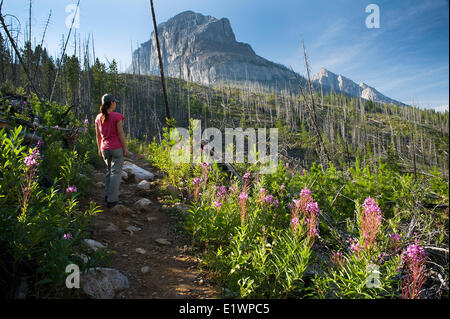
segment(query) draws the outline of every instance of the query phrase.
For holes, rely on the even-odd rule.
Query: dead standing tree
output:
[[[36,88],[32,80],[30,73],[30,71],[24,62],[15,42],[10,33],[6,23],[3,16],[2,11],[3,0],[0,3],[0,23],[6,34],[10,42],[21,65],[24,70],[25,74],[30,85],[34,92],[40,100],[40,94],[38,90]]]
[[[63,58],[64,60],[65,53],[71,34],[74,24],[75,20],[77,16],[80,2],[80,0],[78,0],[76,10],[72,20],[71,25],[68,36],[65,42],[65,43],[59,64],[57,69],[51,93],[49,99],[50,104],[52,102],[55,89],[60,72],[62,64]]]
[[[306,51],[303,40],[302,45],[306,72],[310,98],[308,99],[305,92],[307,90],[302,87],[301,82],[296,73],[292,70],[298,82],[299,90],[310,113],[310,119],[312,123],[317,136],[317,140],[318,152],[321,164],[323,169],[327,166],[330,161],[329,155],[323,142],[322,136],[317,122],[316,108],[313,94],[313,90],[312,83],[310,77],[310,72],[308,59],[306,53]]]
[[[151,8],[153,24],[157,49],[161,78],[163,92],[163,96],[165,105],[166,117],[166,121],[170,129],[171,126],[172,128],[172,119],[168,102],[165,80],[163,66],[162,58],[161,53],[159,41],[157,26],[155,14],[153,2],[153,0],[150,0],[150,4]]]

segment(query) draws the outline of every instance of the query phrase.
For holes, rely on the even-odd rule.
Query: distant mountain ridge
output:
[[[322,67],[312,78],[312,80],[317,87],[323,89],[328,92],[330,91],[339,93],[340,92],[351,96],[358,97],[375,102],[382,103],[404,105],[403,103],[387,97],[374,88],[364,83],[358,84],[351,80],[341,75],[338,75]]]
[[[162,53],[165,75],[172,77],[186,79],[202,84],[209,85],[224,82],[241,83],[246,81],[259,83],[271,88],[298,90],[297,76],[303,84],[305,79],[283,65],[272,62],[257,55],[249,44],[238,42],[231,27],[230,21],[226,18],[219,19],[190,11],[185,11],[158,25],[159,39]],[[332,91],[377,102],[403,104],[385,96],[373,88],[363,83],[359,85],[344,77],[333,73],[325,69],[321,69],[312,79],[316,89],[328,92]],[[155,35],[153,31],[150,39],[133,52],[132,64],[127,72],[148,75],[160,75]]]

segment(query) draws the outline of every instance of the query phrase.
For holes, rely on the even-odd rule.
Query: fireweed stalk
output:
[[[294,201],[290,204],[291,212],[291,227],[296,234],[298,231],[298,227],[301,223],[299,213],[300,211],[302,214],[302,218],[306,225],[308,237],[312,240],[311,244],[313,243],[314,239],[318,234],[318,216],[320,211],[317,202],[314,201],[311,191],[307,188],[303,188],[300,193],[300,199]]]
[[[317,202],[309,202],[306,208],[308,216],[306,219],[306,223],[308,228],[308,234],[313,243],[314,239],[314,238],[318,236],[318,216],[320,211]]]
[[[332,263],[332,267],[340,267],[344,265],[344,258],[342,252],[332,252],[331,259]]]
[[[291,227],[295,234],[297,234],[298,230],[298,227],[300,223],[299,216],[300,204],[300,200],[295,200],[290,204],[291,218]]]
[[[395,233],[392,233],[390,237],[390,246],[392,250],[392,252],[396,255],[399,250],[400,245],[401,241],[401,237],[399,234]]]
[[[35,178],[37,170],[39,164],[38,160],[40,159],[40,153],[38,147],[32,150],[30,155],[24,158],[25,168],[24,183],[22,183],[20,196],[21,212],[18,218],[19,221],[24,222],[29,202],[35,182]]]
[[[402,299],[418,299],[421,288],[425,280],[425,270],[426,272],[425,262],[427,257],[425,251],[417,242],[409,245],[405,251],[402,256],[406,266],[406,270],[407,274],[404,278],[402,285]]]
[[[267,193],[267,190],[263,188],[262,187],[259,191],[258,199],[258,203],[262,204],[263,203]]]
[[[205,162],[203,163],[200,164],[200,165],[202,172],[202,188],[205,189],[206,187],[207,182],[208,178],[208,171],[210,164]]]
[[[194,190],[194,194],[195,202],[198,202],[199,198],[199,187],[201,180],[201,179],[197,177],[193,179]]]
[[[360,216],[360,229],[362,238],[364,242],[364,248],[371,250],[376,247],[376,241],[377,233],[379,232],[382,220],[382,214],[380,209],[373,198],[367,197],[363,204],[363,210]]]
[[[245,222],[247,217],[246,214],[246,203],[248,198],[248,194],[245,192],[241,192],[241,193],[239,196],[239,202],[241,210],[241,223],[243,223]]]

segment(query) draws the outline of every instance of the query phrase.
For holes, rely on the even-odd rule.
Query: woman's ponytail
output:
[[[115,103],[118,101],[110,94],[105,94],[102,98],[102,103],[100,107],[100,113],[102,113],[101,121],[102,125],[108,118],[108,110],[112,105],[113,101]]]
[[[102,104],[100,107],[100,111],[102,114],[101,121],[103,125],[104,121],[106,121],[108,117],[108,113],[107,111],[111,103],[110,102],[108,103]]]

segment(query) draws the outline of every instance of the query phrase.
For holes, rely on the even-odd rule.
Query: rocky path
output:
[[[103,211],[94,217],[92,239],[108,247],[116,253],[110,257],[111,264],[105,266],[117,270],[128,278],[129,288],[115,294],[114,298],[132,299],[153,298],[219,298],[218,293],[204,273],[200,269],[200,260],[191,254],[189,242],[180,230],[174,229],[180,217],[176,214],[170,213],[165,204],[159,201],[158,188],[160,181],[158,177],[158,172],[145,161],[132,155],[127,161],[156,174],[154,181],[143,182],[138,186],[138,181],[132,175],[122,181],[120,191],[120,199],[126,205],[108,209],[104,202],[104,178],[103,171],[95,171],[95,177],[98,182],[90,187],[91,198],[81,204],[86,208],[91,200],[102,206]]]

